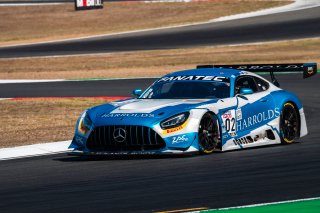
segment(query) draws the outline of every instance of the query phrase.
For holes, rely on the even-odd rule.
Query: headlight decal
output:
[[[78,132],[82,134],[82,135],[86,135],[93,127],[93,125],[92,121],[86,111],[81,115],[81,116],[79,120],[77,128]]]
[[[182,125],[177,127],[164,130],[160,133],[163,135],[168,134],[179,131],[183,129],[184,129],[188,122],[188,120]]]
[[[185,113],[178,114],[171,117],[165,120],[160,123],[161,128],[165,130],[168,129],[173,129],[177,127],[177,128],[179,127],[186,122],[190,114],[189,112],[183,112]]]

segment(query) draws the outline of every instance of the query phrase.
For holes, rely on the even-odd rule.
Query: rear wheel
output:
[[[217,147],[219,144],[220,139],[219,136],[220,136],[218,120],[217,120],[216,116],[213,115],[209,113],[206,113],[202,118],[200,122],[198,134],[199,142],[200,152],[204,154],[209,154],[213,152]]]
[[[294,105],[289,102],[284,104],[281,115],[280,124],[281,142],[284,144],[288,144],[293,143],[295,139],[299,137],[300,125],[300,120],[299,116],[298,111]]]

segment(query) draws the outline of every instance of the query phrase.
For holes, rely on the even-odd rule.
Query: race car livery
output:
[[[69,148],[73,149],[73,154],[99,155],[110,154],[178,154],[198,152],[207,154],[217,151],[233,150],[266,145],[291,143],[308,133],[305,116],[302,104],[298,97],[292,93],[280,88],[274,74],[278,72],[303,72],[304,79],[317,73],[317,66],[314,62],[306,64],[246,65],[209,65],[199,66],[195,69],[180,71],[169,74],[158,79],[148,88],[143,92],[139,89],[132,91],[136,98],[117,101],[90,108],[83,112],[77,121],[75,135]],[[256,74],[258,72],[270,72],[271,82]]]

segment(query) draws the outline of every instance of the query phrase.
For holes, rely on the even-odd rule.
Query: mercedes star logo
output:
[[[113,133],[113,137],[115,141],[121,143],[125,141],[126,137],[126,130],[122,128],[116,128]]]

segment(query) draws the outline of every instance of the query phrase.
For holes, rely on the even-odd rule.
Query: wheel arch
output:
[[[297,137],[300,138],[301,134],[301,115],[297,105],[294,101],[289,100],[285,102],[282,105],[282,107],[280,111],[280,115],[279,126],[280,132],[281,130],[281,125],[283,117],[283,111],[285,107],[289,104],[289,105],[293,106],[293,108],[295,111],[297,115],[298,122]],[[293,142],[287,142],[289,141],[284,142],[285,140],[281,135],[281,140],[282,144],[286,144],[291,143]]]
[[[282,110],[285,104],[288,103],[292,104],[293,105],[296,112],[298,116],[299,129],[297,130],[300,132],[298,132],[300,136],[301,126],[301,117],[299,109],[297,105],[294,101],[290,100],[289,100],[283,104],[281,111],[282,113]]]
[[[200,123],[203,117],[207,114],[209,114],[216,118],[217,125],[218,127],[219,136],[219,140],[218,147],[217,145],[218,150],[222,151],[222,139],[223,141],[222,133],[222,129],[221,118],[218,113],[213,112],[212,110],[206,109],[206,110],[202,115],[199,122],[199,126],[200,128]]]
[[[274,98],[276,103],[276,107],[280,108],[279,109],[280,115],[281,116],[283,109],[283,108],[286,103],[290,103],[293,104],[295,109],[298,114],[299,122],[300,127],[301,127],[301,115],[300,110],[303,109],[303,105],[299,98],[293,93],[285,90],[281,90],[273,93],[272,94]],[[300,132],[301,128],[300,128],[299,132]]]
[[[274,92],[273,91],[272,95],[274,99],[274,101],[278,104],[276,104],[279,108],[281,111],[285,103],[289,102],[293,103],[298,110],[299,110],[303,107],[302,103],[298,97],[294,94],[288,91],[282,90]]]

